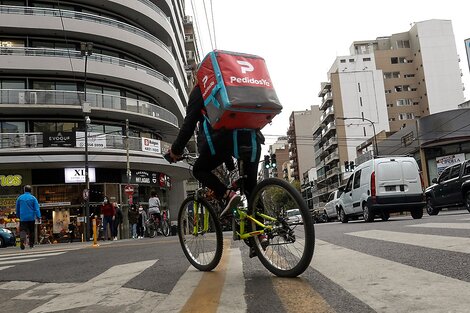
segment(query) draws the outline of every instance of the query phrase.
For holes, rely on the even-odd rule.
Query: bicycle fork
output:
[[[209,228],[209,213],[207,209],[202,206],[200,202],[199,202],[195,200],[193,202],[193,235],[195,236],[199,234],[200,233],[200,229],[199,224],[200,218],[202,218],[203,224],[201,225],[202,227],[201,233],[205,233],[208,232]]]

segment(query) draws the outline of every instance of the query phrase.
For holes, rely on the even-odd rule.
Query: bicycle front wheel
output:
[[[223,237],[220,223],[214,210],[210,204],[202,198],[194,199],[194,197],[189,197],[182,202],[178,216],[178,234],[181,246],[186,257],[193,266],[201,271],[210,271],[216,267],[221,259],[223,246]]]
[[[275,275],[282,277],[295,277],[303,273],[309,266],[313,256],[315,239],[314,227],[311,214],[304,200],[296,189],[286,181],[275,178],[269,178],[260,182],[253,191],[248,212],[267,227],[265,231],[266,236],[256,236],[251,238],[251,242],[255,249],[258,257],[264,266]],[[253,222],[251,226],[253,230],[261,228]]]
[[[156,237],[157,233],[157,230],[155,225],[153,224],[148,224],[147,228],[147,232],[149,237],[152,238]]]
[[[170,233],[170,226],[168,222],[168,220],[163,220],[161,223],[162,234],[166,237],[168,237]]]

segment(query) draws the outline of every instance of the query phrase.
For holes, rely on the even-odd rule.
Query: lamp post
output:
[[[89,176],[88,147],[88,128],[91,121],[89,115],[87,115],[91,113],[91,107],[89,103],[87,103],[87,90],[86,86],[87,82],[87,62],[88,58],[92,53],[93,47],[93,43],[89,42],[81,42],[80,45],[81,56],[85,56],[84,79],[84,95],[82,105],[82,111],[85,115],[84,119],[85,123],[85,129],[84,133],[85,139],[85,178],[86,188],[85,211],[85,223],[84,221],[85,229],[85,240],[89,242],[90,236],[90,225],[89,218],[90,212],[89,208],[90,188]]]
[[[344,120],[360,120],[365,121],[363,120],[370,122],[373,128],[374,138],[374,143],[375,145],[373,147],[374,151],[374,155],[375,157],[378,156],[379,152],[377,142],[375,126],[374,122],[369,119],[362,117],[336,117],[337,119]]]

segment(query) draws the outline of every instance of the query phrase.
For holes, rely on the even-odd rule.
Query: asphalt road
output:
[[[426,215],[420,220],[414,220],[409,216],[394,216],[387,222],[366,223],[360,220],[343,224],[336,222],[316,225],[316,245],[314,258],[310,267],[301,277],[294,279],[276,278],[266,270],[257,259],[248,257],[248,248],[241,242],[230,241],[231,233],[226,233],[224,256],[219,266],[212,273],[202,273],[191,267],[181,251],[177,237],[117,241],[100,243],[100,247],[93,248],[87,243],[44,245],[23,251],[13,247],[0,250],[0,312],[262,312],[336,312],[347,313],[386,312],[470,312],[470,270],[469,264],[470,242],[470,215],[467,210],[443,212],[433,218]]]

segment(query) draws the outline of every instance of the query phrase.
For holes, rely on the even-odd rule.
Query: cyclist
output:
[[[148,201],[149,209],[149,213],[155,221],[159,222],[161,217],[160,210],[160,204],[161,204],[160,200],[157,195],[156,191],[151,191],[151,196]]]
[[[185,119],[176,139],[173,143],[169,152],[170,158],[175,162],[180,158],[183,153],[184,148],[194,132],[198,123],[200,124],[197,137],[198,143],[199,156],[193,167],[193,173],[195,178],[203,185],[214,191],[216,197],[222,204],[222,209],[221,216],[233,210],[239,204],[241,197],[234,192],[229,190],[226,185],[219,180],[211,171],[226,161],[231,159],[234,147],[233,142],[233,131],[227,130],[210,130],[210,138],[215,149],[215,155],[211,154],[210,148],[205,137],[202,125],[204,118],[205,107],[200,87],[197,83],[191,93],[189,99]],[[256,133],[256,138],[255,147],[253,147],[252,139],[250,131],[237,131],[238,135],[238,145],[251,147],[256,149],[256,157],[254,162],[251,162],[250,156],[245,153],[240,155],[244,163],[245,174],[247,175],[245,186],[245,191],[247,198],[256,185],[257,181],[257,172],[261,151],[261,144],[264,144],[264,137],[259,130]]]

